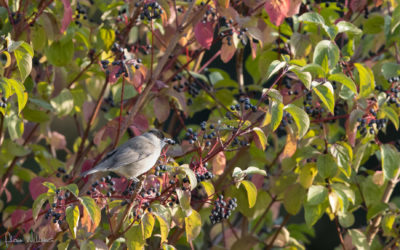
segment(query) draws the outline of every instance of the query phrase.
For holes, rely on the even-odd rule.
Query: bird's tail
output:
[[[86,171],[80,174],[81,177],[84,177],[91,174],[95,173],[99,171],[99,169],[95,168],[92,169],[87,171]]]

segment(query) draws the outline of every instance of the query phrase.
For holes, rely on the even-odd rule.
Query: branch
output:
[[[340,243],[342,246],[343,250],[346,250],[345,243],[344,245],[344,241],[341,231],[340,226],[338,221],[338,217],[336,215],[335,217],[335,222],[336,228],[340,242]]]
[[[285,226],[291,216],[290,214],[287,214],[284,219],[284,220],[275,233],[273,237],[270,242],[266,248],[267,250],[272,249],[274,241],[275,241],[283,227]]]
[[[367,241],[370,246],[379,229],[379,226],[381,222],[383,215],[384,214],[381,214],[374,218],[370,224],[369,230],[367,232]],[[392,194],[397,183],[400,172],[400,171],[397,171],[396,177],[390,180],[389,180],[381,200],[384,203],[388,203],[391,195]]]
[[[97,115],[103,100],[105,91],[108,85],[108,75],[106,75],[106,78],[102,89],[97,101],[95,109],[94,109],[90,118],[88,124],[84,133],[78,150],[77,153],[74,165],[76,166],[80,160],[80,159],[82,155],[82,151],[87,138],[88,138],[89,132]]]
[[[239,86],[239,90],[242,94],[243,93],[245,92],[244,83],[243,68],[243,64],[244,50],[245,49],[241,48],[237,50],[236,55],[236,70],[237,78]]]

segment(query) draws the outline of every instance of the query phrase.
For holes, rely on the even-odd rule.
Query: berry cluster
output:
[[[240,140],[236,137],[235,137],[232,142],[232,146],[236,146],[239,145],[243,147],[245,146],[249,146],[250,144],[248,141],[244,140]]]
[[[167,165],[158,165],[157,167],[156,165],[155,171],[155,175],[161,177],[165,172],[166,170],[167,172]]]
[[[203,181],[206,180],[212,179],[214,176],[212,172],[207,172],[203,174],[196,173],[196,178],[198,183]]]
[[[85,7],[79,4],[79,1],[77,4],[75,18],[75,24],[79,26],[80,28],[82,25],[82,24],[79,20],[82,16],[83,20],[87,20],[87,11]]]
[[[142,11],[140,15],[140,19],[143,20],[147,19],[149,21],[160,18],[163,13],[163,11],[161,7],[158,3],[159,2],[150,2],[152,3],[148,3],[144,4]],[[136,6],[139,6],[139,3],[136,3]]]
[[[293,119],[292,115],[289,113],[285,111],[284,110],[282,121],[280,125],[280,126],[284,127],[288,125],[288,124],[292,124],[294,120]]]
[[[127,17],[126,14],[127,10],[124,8],[118,11],[117,23],[118,22],[127,21]]]
[[[211,214],[209,217],[212,224],[220,223],[223,219],[227,219],[231,216],[233,209],[234,211],[237,206],[237,199],[235,198],[230,199],[228,202],[225,201],[223,195],[219,195],[218,199],[214,202],[214,206],[212,210]]]
[[[205,14],[204,14],[201,22],[204,24],[207,24],[205,23],[209,22],[217,21],[217,14],[215,9],[211,7],[210,7],[206,10]]]
[[[240,111],[242,107],[244,110],[248,110],[250,109],[254,112],[258,111],[257,110],[257,106],[253,105],[250,103],[250,99],[246,97],[247,98],[241,97],[239,99],[239,103],[241,104],[231,105],[230,108],[233,111]]]
[[[60,178],[61,176],[65,181],[67,180],[71,178],[72,177],[68,174],[67,174],[65,169],[60,167],[57,170],[56,177]]]
[[[188,140],[189,138],[189,144],[193,144],[196,140],[197,142],[198,137],[198,133],[193,131],[193,129],[191,128],[189,128],[186,133],[185,136]]]
[[[102,194],[100,190],[108,187],[107,194],[106,192],[107,197],[111,197],[112,193],[116,192],[115,191],[115,181],[113,181],[111,176],[109,174],[107,177],[103,177],[93,183],[92,186],[91,190],[87,191],[87,194],[90,195],[98,194]]]
[[[53,223],[57,223],[61,225],[63,220],[65,220],[65,214],[63,217],[63,214],[59,212],[63,210],[60,209],[62,208],[66,205],[65,204],[66,199],[70,197],[70,193],[69,191],[65,191],[63,196],[61,193],[62,192],[60,189],[56,189],[55,193],[57,198],[56,201],[51,204],[51,208],[49,209],[45,215],[45,218],[46,220],[52,217]]]
[[[4,96],[2,97],[1,98],[0,107],[5,108],[7,107],[7,100]]]
[[[367,129],[370,134],[375,134],[375,128],[378,130],[382,130],[380,129],[384,128],[388,121],[387,119],[376,119],[372,118],[377,116],[375,109],[370,109],[369,114],[367,114],[365,118],[359,118],[356,120],[360,123],[359,124],[357,127],[357,131],[358,129],[361,135],[367,134],[366,133],[367,131]]]

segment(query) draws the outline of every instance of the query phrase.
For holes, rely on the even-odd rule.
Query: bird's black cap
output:
[[[160,139],[163,140],[164,138],[164,136],[162,132],[156,129],[152,129],[147,132],[153,134],[156,136]]]

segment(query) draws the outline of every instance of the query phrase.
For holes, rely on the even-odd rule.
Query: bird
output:
[[[81,173],[82,177],[98,172],[102,172],[111,171],[123,176],[135,182],[139,181],[137,177],[147,172],[154,166],[158,159],[164,146],[172,141],[170,138],[165,138],[162,132],[156,129],[152,129],[147,132],[132,138],[117,148],[110,152],[93,168],[85,172]]]

